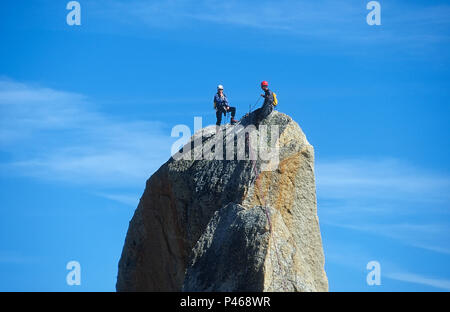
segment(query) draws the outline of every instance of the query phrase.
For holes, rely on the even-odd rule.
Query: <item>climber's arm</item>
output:
[[[214,107],[213,105],[214,109],[218,110],[217,109],[217,95],[215,95],[214,98],[213,103],[214,101]]]

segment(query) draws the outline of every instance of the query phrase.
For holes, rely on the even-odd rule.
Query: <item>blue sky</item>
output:
[[[318,207],[330,291],[450,291],[450,161],[450,107],[449,99],[450,5],[444,1],[381,1],[381,27],[366,24],[367,0],[338,1],[219,1],[207,0],[159,1],[81,0],[81,26],[67,26],[67,1],[41,0],[3,2],[0,13],[0,232],[0,291],[114,291],[117,266],[129,221],[145,186],[145,181],[170,155],[172,127],[178,124],[193,126],[194,116],[202,116],[204,125],[215,123],[211,101],[217,84],[222,83],[240,118],[259,97],[259,81],[268,79],[279,100],[279,110],[292,116],[300,125],[315,148]],[[367,263],[373,259],[381,264],[381,286],[366,285]],[[81,263],[81,286],[68,286],[66,265],[71,259]]]

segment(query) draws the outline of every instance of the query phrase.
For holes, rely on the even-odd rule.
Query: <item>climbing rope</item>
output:
[[[269,211],[267,206],[264,192],[262,190],[260,180],[260,173],[258,173],[256,157],[253,157],[253,150],[251,149],[249,136],[245,141],[248,142],[249,154],[250,158],[252,162],[252,170],[255,177],[255,186],[256,192],[260,197],[262,206],[264,207],[265,213],[269,226],[269,230],[271,239],[273,243],[278,266],[281,273],[282,269],[280,258],[273,234],[272,224]],[[249,105],[249,109],[248,118],[251,118],[250,124],[254,124],[254,117],[251,113],[253,108],[256,107],[261,99],[259,96],[258,99],[253,105]],[[286,280],[282,278],[282,289],[287,290],[286,284]],[[242,123],[242,119],[235,124],[238,125]],[[274,278],[272,278],[272,283],[274,282]]]
[[[261,99],[260,95],[258,98],[258,99],[253,105],[249,105],[249,116],[251,112],[255,107],[256,107]]]
[[[256,167],[257,162],[255,157],[253,157],[253,151],[251,148],[250,144],[250,140],[248,140],[249,154],[250,158],[252,162],[252,170],[254,174],[255,178],[256,193],[260,196],[262,206],[264,207],[265,213],[269,226],[269,230],[272,241],[274,245],[275,252],[280,272],[282,271],[281,263],[273,234],[272,225],[270,216],[267,205],[266,204],[265,194],[261,187],[260,176]],[[283,290],[287,290],[287,287],[285,287],[285,281],[283,278]],[[274,278],[272,278],[272,283],[274,280]],[[253,120],[253,115],[252,118]]]

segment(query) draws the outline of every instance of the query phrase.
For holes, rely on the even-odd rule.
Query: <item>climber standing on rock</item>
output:
[[[236,120],[234,119],[236,111],[236,107],[230,107],[228,104],[228,100],[226,96],[223,91],[223,87],[222,85],[218,85],[217,90],[217,92],[214,97],[214,108],[216,111],[216,115],[217,121],[215,125],[220,126],[222,118],[222,114],[225,116],[228,111],[232,112],[231,113],[231,122],[230,122],[232,125],[236,123]]]
[[[258,109],[256,113],[256,119],[255,125],[257,125],[273,111],[274,106],[276,106],[278,102],[277,101],[276,94],[269,89],[267,81],[263,81],[262,83],[261,81],[261,88],[264,92],[265,93],[260,95],[264,98],[264,102],[261,108]]]

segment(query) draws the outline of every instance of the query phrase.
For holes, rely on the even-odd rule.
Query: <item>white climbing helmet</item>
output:
[[[223,85],[219,84],[217,87],[218,90],[223,90],[223,88],[224,90]]]

